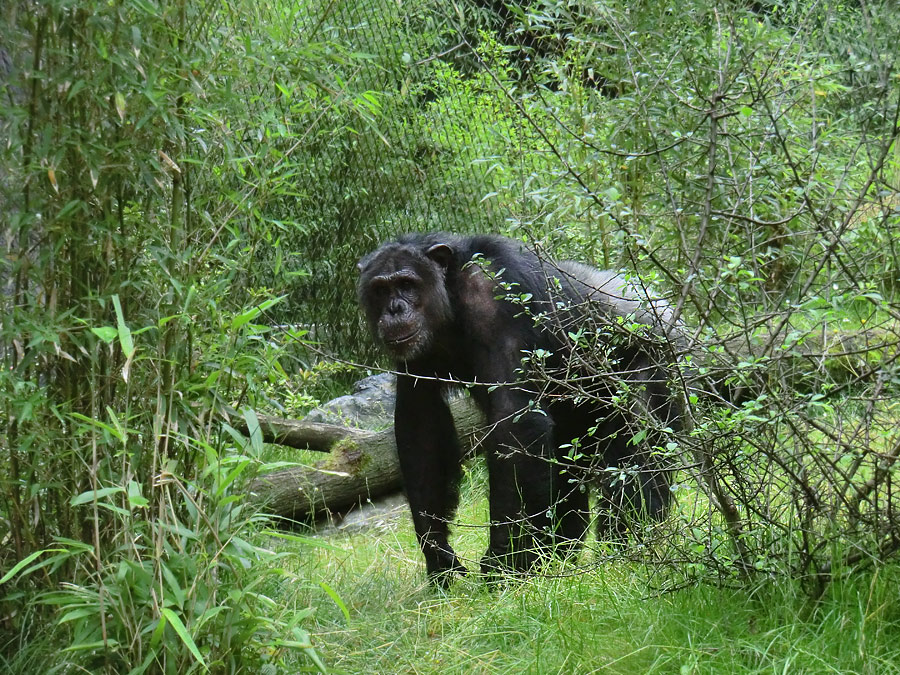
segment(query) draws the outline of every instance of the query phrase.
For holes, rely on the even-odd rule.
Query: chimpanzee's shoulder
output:
[[[392,244],[404,248],[409,247],[423,253],[433,246],[444,245],[450,248],[456,261],[461,265],[478,257],[499,263],[504,269],[528,273],[536,268],[537,259],[533,251],[522,241],[494,234],[461,235],[439,231],[434,232],[416,232],[399,235],[393,242],[386,243],[382,248],[388,247]]]

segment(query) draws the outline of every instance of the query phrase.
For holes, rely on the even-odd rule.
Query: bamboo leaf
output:
[[[97,500],[119,493],[124,492],[124,488],[119,486],[115,487],[102,488],[95,491],[93,490],[89,490],[74,497],[70,500],[70,506],[76,506],[92,502],[96,498]]]
[[[120,92],[116,92],[115,97],[115,106],[120,119],[123,124],[125,120],[125,113],[126,103],[124,95]]]
[[[208,670],[204,660],[191,636],[177,614],[168,608],[162,608],[161,612],[168,622],[173,628],[181,640],[187,647],[200,665],[206,670]]]
[[[95,327],[91,328],[92,333],[93,333],[107,344],[109,344],[118,336],[118,331],[113,326],[103,326],[99,327]]]
[[[115,293],[112,297],[117,319],[117,327],[120,344],[126,357],[126,361],[122,368],[121,372],[124,380],[128,381],[132,361],[136,351],[131,332],[125,322],[119,298]]]
[[[338,594],[324,581],[319,581],[319,586],[324,590],[340,609],[345,618],[348,627],[350,623],[350,614],[348,608]]]
[[[125,322],[120,300],[118,294],[113,294],[112,299],[116,314],[118,335],[123,352],[128,358],[133,354],[135,349],[131,332]]]
[[[257,453],[261,453],[263,445],[261,425],[253,409],[247,408],[243,412],[243,416],[247,425],[248,430],[250,434],[251,448]]]
[[[18,572],[41,555],[50,552],[63,552],[65,549],[44,549],[42,550],[36,551],[24,558],[11,568],[0,580],[0,584],[5,583],[15,576]]]

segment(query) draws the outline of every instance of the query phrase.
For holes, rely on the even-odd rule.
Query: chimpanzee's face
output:
[[[359,262],[360,276],[358,288],[359,300],[374,336],[399,363],[427,356],[432,348],[435,334],[439,334],[449,319],[451,312],[444,280],[444,271],[439,264],[421,252],[408,246],[388,243]]]

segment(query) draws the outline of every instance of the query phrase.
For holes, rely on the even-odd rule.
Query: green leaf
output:
[[[161,571],[166,582],[167,587],[171,590],[174,596],[175,602],[179,609],[183,609],[186,595],[174,574],[172,572],[168,565],[161,561],[160,566]]]
[[[91,642],[73,644],[63,650],[67,652],[72,651],[91,651],[105,649],[112,651],[116,650],[119,645],[119,641],[112,639],[104,641],[103,640]]]
[[[165,614],[161,615],[151,636],[150,643],[151,649],[155,649],[160,643],[164,635],[165,629],[167,622]]]
[[[128,511],[116,505],[105,502],[99,502],[97,505],[98,507],[112,512],[116,514],[121,516],[126,517],[130,515]]]
[[[131,332],[125,322],[118,295],[114,294],[112,298],[116,313],[117,319],[117,326],[119,339],[123,352],[126,357],[126,361],[122,368],[121,372],[124,380],[128,383],[131,363],[135,353],[135,349]]]
[[[127,433],[119,421],[117,416],[112,408],[107,405],[106,408],[107,413],[111,420],[117,432],[115,436],[125,444]]]
[[[324,581],[319,581],[319,585],[329,596],[332,599],[342,612],[346,622],[349,627],[350,621],[350,614],[348,609],[338,594]]]
[[[120,435],[121,431],[114,427],[98,420],[86,416],[80,413],[72,412],[71,417],[106,431],[124,443],[125,440],[124,436]]]
[[[232,321],[231,329],[234,330],[246,324],[258,316],[261,312],[259,307],[253,307],[245,312],[236,316]]]
[[[118,294],[114,294],[112,297],[117,319],[117,329],[120,342],[123,352],[127,359],[131,357],[135,350],[132,337],[131,332],[125,322]]]
[[[277,538],[309,546],[340,552],[345,552],[347,550],[319,539],[273,530],[265,530],[261,533],[269,537]]]
[[[232,321],[231,329],[235,330],[240,327],[251,321],[274,305],[284,300],[286,294],[278,297],[269,299],[235,317]]]
[[[95,606],[85,607],[72,610],[63,615],[57,622],[57,624],[62,624],[74,620],[98,614],[99,608]]]
[[[128,482],[128,502],[131,509],[146,507],[149,503],[149,500],[141,495],[141,485],[133,480]]]
[[[168,622],[173,628],[179,637],[191,652],[197,661],[206,670],[208,670],[204,660],[197,647],[178,615],[169,608],[162,608],[161,612]]]
[[[90,490],[82,493],[74,497],[70,500],[70,506],[76,506],[92,502],[94,501],[95,495],[98,500],[117,493],[124,492],[124,488],[120,487],[110,487],[97,490]]]
[[[109,344],[115,339],[118,334],[117,329],[111,326],[104,326],[100,327],[94,327],[90,329],[93,333],[107,344]]]
[[[258,454],[263,450],[263,441],[261,427],[260,423],[256,414],[252,409],[247,408],[243,412],[243,416],[246,423],[250,436],[251,448]]]
[[[250,460],[246,460],[241,462],[230,471],[220,482],[216,491],[216,496],[221,498],[227,489],[251,464]]]
[[[195,623],[198,628],[200,628],[217,615],[224,611],[228,610],[230,608],[223,605],[221,605],[210,608],[205,611],[197,618]]]
[[[130,0],[130,4],[136,8],[150,15],[155,17],[159,16],[159,10],[155,7],[153,3],[148,0]]]
[[[148,669],[151,664],[156,658],[157,654],[155,649],[151,649],[144,660],[140,665],[129,671],[128,675],[142,675]]]
[[[125,118],[125,113],[126,103],[125,96],[120,92],[116,92],[114,97],[115,101],[115,106],[120,119],[124,124]]]
[[[57,544],[63,545],[69,547],[64,551],[71,553],[84,553],[93,552],[94,549],[92,544],[89,544],[79,540],[76,540],[61,536],[57,536],[53,538]],[[55,551],[60,549],[49,549]]]
[[[621,198],[621,194],[616,187],[610,187],[601,193],[606,199],[608,201],[613,203],[618,202]]]
[[[24,558],[15,565],[0,579],[0,584],[6,583],[22,569],[42,554],[50,552],[64,552],[64,549],[44,549],[32,553]]]
[[[629,445],[635,446],[639,445],[647,436],[647,429],[642,429],[635,433],[629,441]]]

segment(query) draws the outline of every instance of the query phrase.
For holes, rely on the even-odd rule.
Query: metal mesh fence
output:
[[[668,298],[697,341],[719,355],[740,390],[748,382],[752,401],[706,416],[688,443],[703,498],[693,504],[665,564],[694,559],[701,575],[784,563],[813,576],[831,568],[825,543],[845,536],[876,556],[895,549],[889,474],[898,454],[880,391],[895,369],[896,306],[886,299],[899,269],[891,234],[896,232],[897,86],[885,87],[896,64],[877,55],[884,33],[870,33],[871,59],[881,75],[851,75],[812,55],[835,55],[834,26],[866,31],[850,16],[816,8],[779,13],[755,6],[717,24],[699,3],[675,10],[645,6],[642,11],[614,4],[393,3],[328,3],[307,21],[356,57],[338,68],[348,96],[376,99],[362,117],[310,153],[310,183],[324,190],[299,203],[297,220],[311,271],[298,296],[325,306],[316,314],[331,331],[330,344],[355,349],[361,343],[348,307],[355,276],[347,273],[360,252],[401,231],[437,229],[525,234],[540,248],[602,266],[636,271]],[[857,327],[880,356],[875,368],[855,360],[860,351],[834,346],[833,320],[852,324],[861,312],[869,317]],[[848,438],[843,411],[820,402],[858,385],[852,404],[860,426],[885,440],[873,446]],[[881,483],[880,502],[866,485],[869,476]],[[845,453],[851,445],[869,459],[856,462]],[[827,120],[841,119],[844,131],[830,133]]]
[[[316,77],[333,95],[301,112],[282,96],[278,101],[300,141],[286,144],[292,153],[294,195],[280,202],[281,219],[293,225],[285,237],[305,275],[291,287],[291,300],[279,318],[289,324],[291,316],[315,327],[317,338],[347,353],[358,353],[364,343],[355,318],[353,266],[360,255],[388,237],[407,231],[443,230],[455,232],[496,231],[521,234],[521,227],[550,232],[564,222],[571,231],[573,218],[587,223],[585,212],[595,209],[588,183],[578,184],[567,172],[567,161],[555,155],[538,121],[526,114],[520,97],[534,81],[539,62],[528,38],[514,34],[511,14],[499,3],[467,2],[452,4],[422,0],[408,3],[374,1],[307,3],[295,14],[297,43],[310,42],[341,55]],[[568,182],[579,194],[566,204],[556,187]],[[585,97],[596,99],[604,94],[578,83]],[[605,171],[600,163],[591,170],[593,179]],[[515,45],[503,44],[498,33]],[[556,86],[559,77],[548,71]]]
[[[700,347],[751,400],[699,412],[693,437],[702,470],[688,487],[696,491],[665,561],[687,576],[746,569],[795,571],[812,577],[895,553],[900,540],[893,480],[900,451],[896,420],[898,341],[900,137],[896,46],[900,22],[891,3],[871,4],[872,11],[817,3],[735,3],[726,13],[710,3],[534,3],[326,0],[319,2],[181,5],[159,13],[153,3],[98,4],[95,16],[71,3],[25,4],[10,25],[12,50],[0,53],[3,101],[2,235],[4,402],[3,434],[30,466],[19,472],[10,453],[9,511],[21,533],[41,487],[23,489],[32,474],[42,487],[71,471],[74,495],[88,487],[78,468],[97,450],[72,435],[65,410],[89,417],[128,406],[151,445],[174,429],[211,435],[209,407],[243,404],[273,372],[292,374],[290,359],[269,349],[268,334],[243,331],[251,322],[309,327],[324,352],[374,363],[355,302],[356,260],[384,239],[407,230],[492,231],[526,237],[541,252],[633,273],[655,295],[664,295]],[[142,328],[142,362],[125,355],[125,319]],[[27,435],[69,443],[73,456],[44,457]],[[194,448],[183,446],[183,467],[193,467]]]

